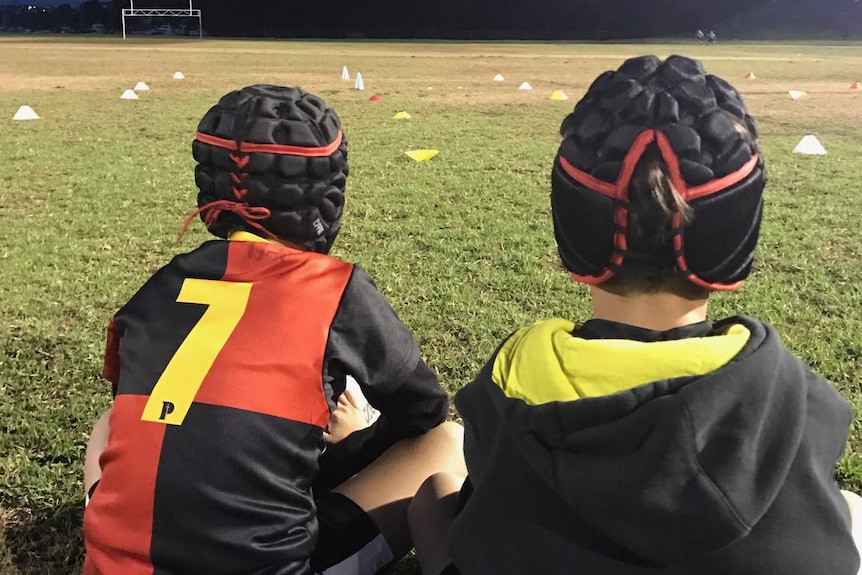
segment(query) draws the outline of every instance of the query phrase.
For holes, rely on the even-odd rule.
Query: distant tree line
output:
[[[66,3],[55,7],[40,6],[37,2],[20,4],[5,4],[0,0],[0,26],[7,29],[15,30],[38,31],[46,30],[53,31],[73,31],[77,32],[90,30],[93,24],[100,23],[109,28],[118,17],[119,13],[114,14],[115,8],[114,3],[107,1],[89,0],[76,7]]]

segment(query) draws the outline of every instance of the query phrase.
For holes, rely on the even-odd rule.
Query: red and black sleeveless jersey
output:
[[[86,575],[237,574],[275,575],[306,574],[316,538],[314,494],[319,484],[338,485],[398,440],[422,433],[444,420],[448,412],[447,396],[421,358],[412,337],[361,268],[324,255],[300,251],[242,234],[243,241],[212,241],[176,258],[152,277],[114,317],[109,332],[104,374],[115,385],[108,446],[101,457],[102,479],[85,512]],[[346,373],[357,377],[369,402],[382,412],[378,423],[325,450],[322,431],[343,388]]]

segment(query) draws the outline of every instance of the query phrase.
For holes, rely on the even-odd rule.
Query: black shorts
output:
[[[319,536],[318,543],[311,560],[312,571],[316,574],[327,575],[372,575],[393,561],[393,555],[387,541],[365,511],[349,498],[339,493],[329,492],[317,501],[317,516],[319,524]]]
[[[373,575],[394,560],[393,555],[388,543],[377,527],[365,511],[349,498],[339,493],[329,492],[316,501],[319,530],[318,542],[311,559],[312,572],[316,575]],[[98,485],[98,480],[88,491],[86,503],[91,499]]]

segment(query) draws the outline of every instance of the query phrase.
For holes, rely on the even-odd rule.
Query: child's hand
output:
[[[352,391],[346,389],[339,397],[336,408],[332,413],[327,427],[324,431],[323,437],[326,442],[332,444],[338,443],[354,432],[368,427],[365,411],[358,407],[358,403]]]

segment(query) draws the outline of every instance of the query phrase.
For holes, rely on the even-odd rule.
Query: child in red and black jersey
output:
[[[174,259],[154,275],[113,318],[109,327],[104,375],[113,384],[114,404],[93,430],[84,472],[88,501],[84,522],[86,549],[85,575],[214,574],[283,575],[304,574],[373,574],[412,548],[405,508],[423,480],[434,472],[463,470],[460,427],[447,421],[448,397],[422,358],[412,337],[362,268],[326,256],[339,230],[347,175],[347,142],[338,118],[319,98],[295,88],[253,86],[228,94],[202,118],[193,146],[200,217],[218,238]],[[352,375],[380,417],[369,427],[356,397],[344,388]]]

